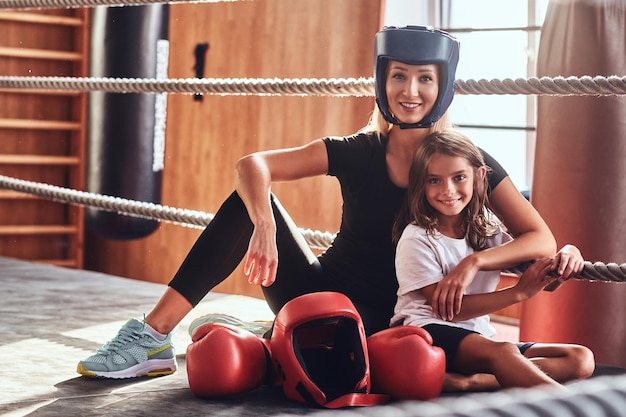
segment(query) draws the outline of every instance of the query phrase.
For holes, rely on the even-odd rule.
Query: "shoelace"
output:
[[[263,335],[269,328],[260,323],[258,324],[251,322],[245,322],[236,317],[224,314],[210,314],[199,318],[199,320],[192,322],[189,328],[189,335],[192,336],[196,329],[202,325],[210,323],[227,324],[246,330],[257,335]]]
[[[108,355],[117,351],[124,345],[129,342],[135,341],[139,339],[142,335],[137,330],[126,327],[122,327],[119,332],[117,336],[113,339],[107,342],[102,348],[98,349],[97,354]]]

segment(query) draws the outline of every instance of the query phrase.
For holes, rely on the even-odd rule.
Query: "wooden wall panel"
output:
[[[2,89],[0,93],[0,174],[18,178],[42,182],[65,187],[83,188],[83,176],[82,162],[84,110],[82,99],[85,95],[80,93],[49,92]],[[78,43],[83,37],[85,15],[82,9],[60,9],[29,11],[0,11],[0,74],[20,76],[85,76],[84,51]],[[67,205],[34,198],[28,195],[0,190],[0,255],[81,268],[82,264],[82,209]]]
[[[208,4],[179,4],[170,6],[170,78],[194,77],[194,49],[197,43],[209,42],[204,77],[296,78],[347,77],[371,77],[373,36],[379,28],[380,0],[274,0]],[[168,100],[166,155],[163,186],[163,204],[214,213],[234,186],[234,164],[241,156],[259,150],[301,145],[321,136],[352,134],[366,123],[374,104],[373,98],[219,96],[205,95],[202,101],[195,101],[191,95],[171,94]],[[88,268],[128,277],[164,283],[169,281],[201,231],[163,223],[157,231],[144,239],[132,241],[106,241],[89,235],[84,265]],[[341,202],[337,181],[329,177],[275,185],[273,189],[299,226],[316,230],[336,230],[340,222]],[[261,289],[248,285],[239,268],[218,290],[259,296]]]

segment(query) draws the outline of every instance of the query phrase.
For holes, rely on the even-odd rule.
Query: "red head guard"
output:
[[[283,379],[283,391],[287,397],[304,403],[317,404],[330,408],[354,405],[368,405],[381,402],[384,398],[374,395],[365,395],[370,393],[370,374],[366,338],[362,320],[355,307],[345,295],[332,292],[317,292],[303,295],[288,302],[277,314],[270,343],[273,357],[277,368]]]

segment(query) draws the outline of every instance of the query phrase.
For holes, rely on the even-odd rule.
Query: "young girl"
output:
[[[560,385],[559,383],[590,376],[594,368],[593,355],[589,349],[576,345],[543,345],[528,343],[516,345],[492,340],[496,330],[490,324],[488,314],[511,305],[528,299],[559,278],[549,274],[553,269],[553,259],[545,257],[538,260],[527,269],[516,286],[496,291],[501,270],[480,271],[464,292],[462,307],[457,315],[443,308],[433,308],[433,294],[439,282],[468,255],[485,249],[509,244],[513,239],[501,229],[499,221],[487,208],[488,170],[480,151],[467,137],[452,130],[445,130],[428,135],[417,148],[409,174],[407,202],[401,211],[394,226],[394,236],[397,240],[396,269],[399,286],[397,303],[391,323],[424,327],[432,336],[435,345],[443,348],[446,354],[447,372],[461,374],[481,374],[482,380],[492,378],[492,384],[482,384],[482,387],[526,387],[544,384]]]

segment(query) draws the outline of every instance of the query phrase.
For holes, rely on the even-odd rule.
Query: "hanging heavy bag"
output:
[[[87,191],[99,194],[160,204],[164,146],[166,95],[161,93],[119,93],[91,92],[89,98],[89,110]],[[96,7],[92,9],[90,72],[90,77],[135,78],[166,78],[168,58],[168,5],[164,4],[129,7]],[[86,227],[97,236],[112,239],[133,239],[147,236],[158,227],[158,221],[122,215],[112,212],[89,208],[85,212]]]

